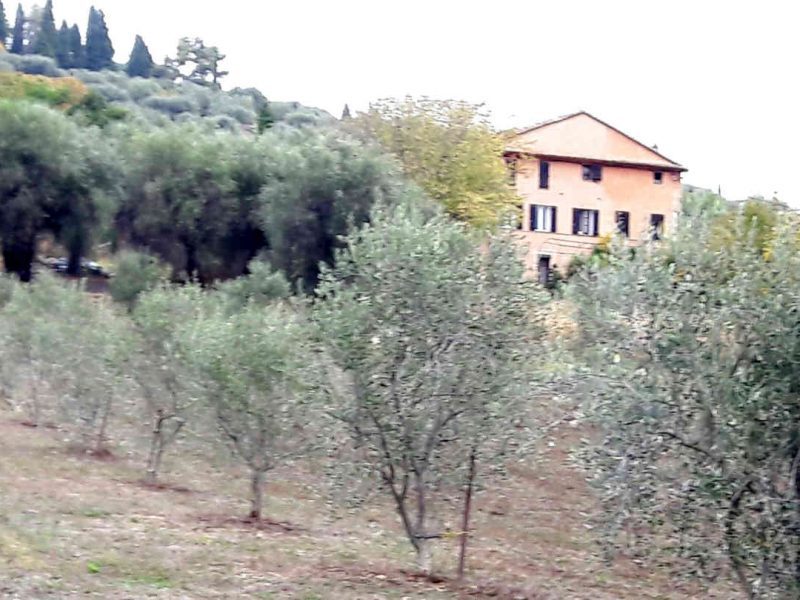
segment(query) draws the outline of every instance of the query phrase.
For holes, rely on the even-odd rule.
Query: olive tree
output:
[[[719,244],[715,221],[685,218],[674,239],[641,249],[632,259],[613,254],[608,267],[580,272],[571,283],[569,294],[576,307],[580,353],[586,365],[584,374],[586,406],[603,436],[583,453],[583,460],[604,501],[600,519],[609,551],[625,548],[648,556],[668,551],[681,571],[716,578],[727,563],[747,598],[795,599],[800,591],[800,381],[800,313],[800,265],[794,216],[780,215],[771,233],[769,252],[764,251],[750,217],[744,211],[730,220],[731,233],[725,245]]]
[[[20,403],[33,425],[41,424],[44,416],[61,421],[67,425],[82,447],[95,453],[104,453],[114,401],[121,396],[126,384],[125,367],[130,344],[127,324],[106,303],[93,301],[82,289],[43,273],[34,283],[16,288],[10,300],[0,313],[3,339],[3,359],[10,362],[13,370],[12,381],[22,399]]]
[[[185,346],[196,366],[207,378],[206,396],[215,415],[218,427],[233,452],[251,471],[251,501],[250,518],[258,520],[262,517],[263,494],[266,473],[280,465],[303,456],[310,451],[320,430],[313,426],[317,409],[309,381],[313,380],[314,372],[309,367],[313,357],[306,324],[289,307],[279,304],[263,306],[252,304],[232,314],[220,305],[193,324]]]
[[[332,265],[336,249],[341,247],[341,236],[346,235],[351,227],[360,225],[369,218],[370,211],[376,202],[394,203],[408,191],[391,162],[378,152],[352,139],[329,131],[283,129],[266,133],[260,137],[259,143],[266,153],[270,175],[261,192],[259,216],[269,243],[268,260],[277,268],[281,269],[292,284],[299,282],[307,292],[312,291],[318,280],[320,262]]]
[[[145,479],[145,483],[154,484],[158,478],[164,453],[169,446],[175,442],[190,417],[190,413],[201,397],[202,376],[191,368],[186,350],[183,346],[183,335],[188,323],[203,318],[205,308],[209,301],[204,292],[195,286],[171,287],[161,286],[140,296],[131,315],[134,329],[136,346],[131,358],[130,372],[142,396],[151,428]]]
[[[38,426],[54,415],[44,397],[47,391],[51,364],[57,359],[53,344],[47,343],[56,324],[47,322],[48,315],[52,315],[53,297],[46,283],[25,287],[7,277],[3,277],[4,301],[0,313],[0,372],[5,399],[14,409],[22,412],[30,425]]]
[[[112,153],[106,151],[105,143],[94,130],[80,128],[62,114],[46,107],[18,102],[0,101],[0,235],[5,269],[25,281],[30,280],[37,234],[44,230],[53,231],[70,251],[70,271],[76,273],[79,268],[81,255],[88,247],[93,227],[99,222],[102,211],[101,206],[107,198],[105,191],[111,186],[113,171]]]
[[[442,496],[455,500],[464,495],[462,538],[465,544],[471,497],[476,474],[501,467],[516,435],[529,436],[527,387],[534,382],[533,357],[542,350],[538,313],[546,300],[540,286],[523,278],[523,266],[513,243],[502,235],[483,240],[461,225],[438,215],[431,216],[408,204],[392,210],[376,210],[369,225],[351,234],[333,269],[324,270],[314,317],[330,346],[331,358],[349,375],[350,389],[336,405],[336,414],[350,431],[355,459],[391,497],[409,541],[417,554],[419,567],[427,572],[431,567],[431,541],[444,535],[431,518]]]

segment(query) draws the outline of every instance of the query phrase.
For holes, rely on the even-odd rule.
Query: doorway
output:
[[[551,266],[550,265],[551,261],[551,257],[548,255],[540,255],[538,259],[538,279],[539,283],[546,286],[550,279]]]

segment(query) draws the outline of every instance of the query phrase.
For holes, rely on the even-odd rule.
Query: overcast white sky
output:
[[[589,111],[688,167],[685,182],[716,189],[733,199],[753,194],[777,195],[800,208],[800,172],[795,155],[800,136],[798,69],[800,37],[797,33],[798,11],[789,1],[637,0],[573,1],[385,0],[224,0],[94,0],[105,13],[119,62],[126,62],[135,34],[142,34],[157,61],[172,52],[180,36],[198,36],[228,55],[225,65],[231,73],[224,86],[256,86],[272,100],[294,100],[326,109],[338,117],[346,101],[354,110],[366,108],[370,100],[407,94],[485,102],[499,127],[522,126],[578,110]],[[54,0],[56,20],[76,21],[84,34],[90,0]],[[15,9],[13,0],[4,0],[11,20]]]

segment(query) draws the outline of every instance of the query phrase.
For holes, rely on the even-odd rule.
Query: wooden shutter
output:
[[[530,205],[530,227],[531,231],[536,231],[538,223],[538,214],[537,205]]]
[[[551,232],[556,232],[557,230],[557,209],[554,205],[554,207],[552,207],[552,221]]]
[[[549,189],[549,163],[545,161],[540,161],[539,166],[539,187],[542,189]]]
[[[573,209],[573,235],[577,235],[578,234],[579,226],[579,217],[580,213],[579,209]]]

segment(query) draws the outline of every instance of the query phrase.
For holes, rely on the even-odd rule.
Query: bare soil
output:
[[[169,458],[163,481],[153,486],[143,485],[141,458],[124,447],[114,447],[111,461],[66,452],[57,430],[24,427],[0,411],[0,598],[38,599],[108,598],[219,599],[224,598],[355,599],[432,599],[459,598],[635,600],[736,599],[735,589],[724,582],[714,590],[674,581],[666,574],[623,560],[609,566],[599,559],[595,539],[585,523],[596,502],[579,473],[571,466],[568,451],[577,434],[567,428],[544,442],[539,462],[516,464],[500,493],[477,493],[467,579],[461,583],[454,576],[458,538],[441,541],[435,553],[436,574],[430,578],[413,571],[413,556],[389,504],[379,501],[359,510],[332,512],[316,476],[300,468],[272,473],[266,487],[266,519],[257,521],[241,518],[247,511],[247,474],[234,467],[218,465],[197,454]]]

